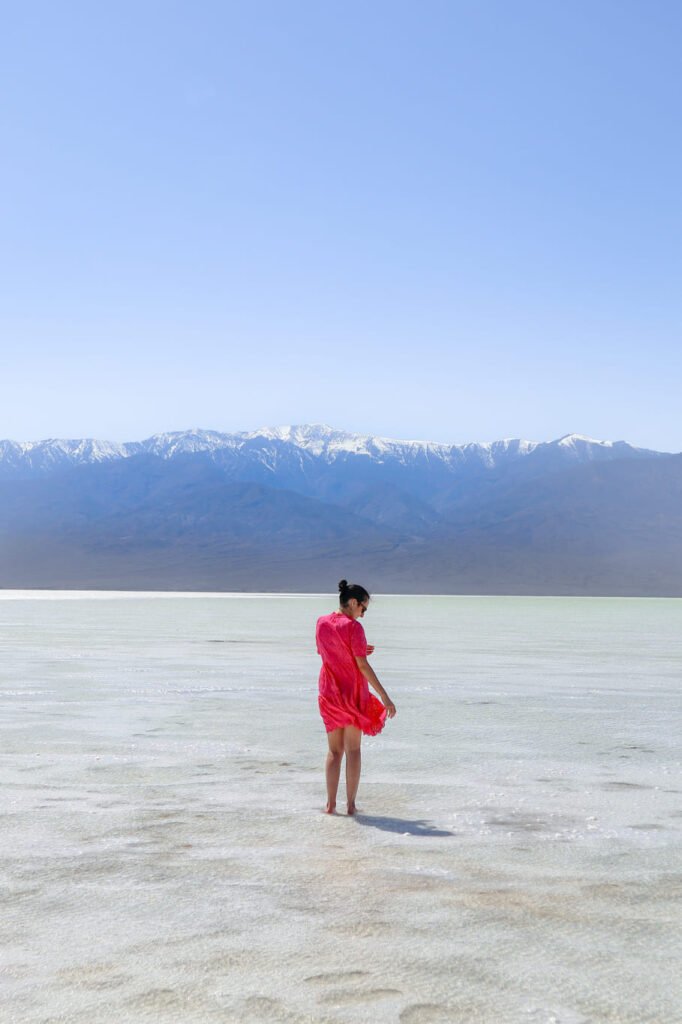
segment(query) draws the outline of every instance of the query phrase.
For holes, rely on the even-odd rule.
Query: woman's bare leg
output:
[[[325,769],[327,792],[328,799],[325,813],[333,814],[336,807],[336,800],[340,776],[341,766],[344,750],[344,728],[338,728],[327,733],[329,749],[327,755]]]
[[[359,784],[361,771],[361,745],[362,733],[360,729],[352,726],[346,726],[343,731],[343,740],[346,759],[346,775],[347,809],[349,815],[353,815],[356,810],[355,801]]]

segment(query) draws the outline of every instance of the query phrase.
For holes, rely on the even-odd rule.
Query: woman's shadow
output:
[[[435,827],[423,819],[417,820],[368,815],[356,811],[354,819],[359,824],[398,834],[408,834],[418,836],[440,837],[453,836],[453,832]]]

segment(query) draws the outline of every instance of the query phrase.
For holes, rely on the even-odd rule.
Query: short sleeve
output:
[[[351,651],[354,657],[367,657],[367,643],[364,629],[360,622],[353,620],[350,633],[350,641]]]

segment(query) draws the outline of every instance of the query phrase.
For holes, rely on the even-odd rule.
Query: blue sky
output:
[[[682,175],[680,47],[682,8],[676,0],[423,2],[123,2],[105,5],[65,2],[16,5],[3,13],[0,71],[1,148],[0,321],[2,348],[0,438],[93,437],[127,440],[193,426],[232,431],[282,423],[322,422],[360,432],[457,442],[518,436],[542,441],[573,432],[681,451]]]

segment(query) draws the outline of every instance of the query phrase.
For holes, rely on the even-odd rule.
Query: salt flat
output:
[[[365,741],[358,818],[324,816],[324,733],[316,708],[315,618],[335,606],[322,596],[6,593],[0,595],[2,740],[0,857],[3,1020],[32,1024],[52,1022],[358,1022],[530,1024],[669,1024],[682,1019],[680,899],[682,895],[682,773],[679,734],[682,600],[376,597],[363,625],[377,649],[372,663],[400,710],[381,736]]]

